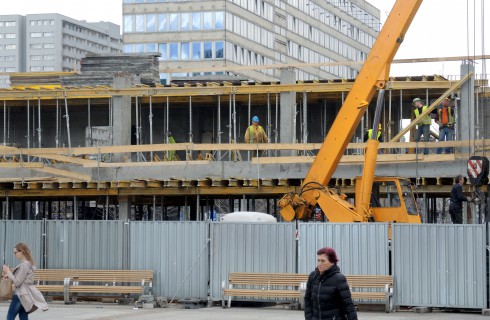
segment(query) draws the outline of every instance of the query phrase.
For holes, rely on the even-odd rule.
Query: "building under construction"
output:
[[[115,56],[91,56],[82,61],[82,73],[10,74],[11,87],[0,91],[3,128],[1,133],[0,192],[3,219],[120,219],[143,220],[195,220],[216,219],[218,214],[242,210],[266,212],[279,217],[277,202],[283,195],[299,187],[355,79],[297,82],[293,68],[281,68],[281,82],[222,81],[218,82],[178,81],[165,86],[158,83],[158,56],[124,54]],[[415,185],[425,222],[444,221],[448,204],[440,199],[448,198],[455,174],[466,174],[466,161],[472,155],[486,155],[489,120],[487,110],[489,102],[488,83],[474,74],[472,61],[463,61],[460,80],[449,80],[439,76],[399,77],[387,80],[381,119],[383,143],[377,160],[376,175],[409,177]],[[427,105],[436,104],[446,95],[454,98],[456,114],[456,142],[408,143],[413,114],[412,100],[419,96]],[[364,146],[362,136],[372,124],[373,115],[370,106],[329,184],[349,195],[353,194],[355,177],[362,174]],[[269,138],[268,144],[244,144],[244,134],[253,116],[258,116]],[[436,148],[450,146],[455,151],[450,154],[436,154]],[[431,148],[428,156],[417,152],[421,146]],[[468,215],[468,222],[483,218]],[[134,66],[143,66],[144,72],[136,70]],[[467,185],[465,191],[471,191],[472,186]]]

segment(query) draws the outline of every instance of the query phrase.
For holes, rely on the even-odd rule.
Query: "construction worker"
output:
[[[254,116],[252,119],[252,125],[249,126],[246,131],[245,136],[245,143],[266,143],[268,142],[268,138],[262,126],[259,125],[259,120],[258,116]]]
[[[431,118],[429,114],[426,114],[417,124],[417,130],[415,136],[415,142],[420,142],[422,134],[424,137],[423,141],[428,142],[430,137],[430,132]],[[419,118],[422,113],[426,111],[428,107],[421,102],[423,101],[419,98],[415,98],[412,103],[415,108],[414,111],[415,119]],[[429,148],[424,148],[424,155],[427,155],[429,152]]]
[[[364,136],[364,142],[366,142],[371,139],[372,139],[373,133],[373,129],[368,129],[370,130],[367,130]],[[382,126],[380,123],[378,126],[377,140],[380,142],[384,142],[382,136]]]
[[[454,110],[452,106],[452,102],[450,98],[445,98],[442,103],[442,106],[438,110],[439,138],[439,141],[452,141],[454,137],[454,125],[455,123]],[[452,148],[446,146],[445,153],[447,154],[452,153]],[[439,147],[437,150],[437,154],[441,154],[443,149]]]
[[[465,201],[469,202],[473,200],[469,197],[464,196],[462,186],[464,183],[464,178],[461,174],[455,177],[455,183],[451,191],[451,196],[450,200],[449,213],[453,224],[463,224],[462,209],[462,202]]]

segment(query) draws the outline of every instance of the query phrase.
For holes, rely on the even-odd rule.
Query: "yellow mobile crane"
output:
[[[361,120],[375,92],[379,89],[378,100],[373,126],[373,137],[377,137],[377,131],[385,84],[389,76],[390,65],[417,11],[423,0],[397,0],[388,18],[370,52],[351,90],[345,100],[302,185],[299,193],[288,193],[279,202],[282,217],[287,221],[295,219],[308,219],[315,205],[319,206],[330,222],[394,222],[421,223],[420,217],[409,180],[395,177],[374,177],[379,142],[375,139],[369,140],[366,147],[363,175],[356,179],[356,185],[355,206],[346,200],[346,196],[330,189],[327,185],[333,175],[346,148]],[[385,197],[380,201],[375,199],[381,192]]]

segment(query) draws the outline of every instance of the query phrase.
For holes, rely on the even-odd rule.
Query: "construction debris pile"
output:
[[[90,54],[81,60],[81,71],[78,75],[61,78],[63,86],[72,86],[76,87],[83,86],[112,86],[113,82],[113,77],[117,74],[127,74],[132,80],[132,85],[145,85],[154,86],[160,83],[158,54],[115,54]]]

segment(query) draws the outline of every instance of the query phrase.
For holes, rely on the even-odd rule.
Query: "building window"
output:
[[[15,50],[16,48],[16,44],[9,44],[5,45],[5,50]]]
[[[126,53],[133,53],[133,44],[125,44],[123,47],[123,52]]]
[[[146,31],[149,32],[156,32],[156,15],[154,14],[148,14],[146,17]]]
[[[42,37],[42,33],[40,32],[31,32],[30,36],[33,38],[37,38]]]
[[[211,12],[204,12],[203,15],[203,29],[206,30],[211,30],[213,25],[213,13]]]
[[[42,67],[40,66],[32,66],[31,68],[30,66],[30,71],[33,72],[38,72],[42,71]]]
[[[201,46],[201,42],[193,42],[192,45],[192,59],[194,60],[198,60],[202,59],[202,56],[201,51],[202,53]]]
[[[42,58],[42,56],[40,55],[31,55],[30,58],[31,61],[40,61]]]
[[[167,60],[167,44],[165,43],[160,43],[159,46],[159,51],[161,55],[162,56],[158,59],[161,60]]]
[[[170,14],[169,19],[169,30],[172,31],[178,31],[178,14]]]
[[[30,44],[30,48],[33,49],[42,49],[42,44],[40,43],[33,43],[35,44]]]
[[[137,32],[144,32],[145,30],[145,28],[144,15],[136,15],[135,18],[136,25],[135,30]]]
[[[169,46],[169,57],[171,61],[179,60],[178,59],[178,43],[170,43]]]
[[[158,31],[167,31],[167,14],[159,14],[158,17]]]
[[[192,30],[201,30],[201,14],[200,12],[196,12],[192,14]]]
[[[148,43],[147,45],[146,52],[157,52],[157,45],[154,43]]]
[[[224,42],[220,41],[219,41],[215,43],[215,52],[216,58],[222,59],[223,57],[224,59]]]
[[[216,12],[215,18],[215,29],[219,30],[223,30],[224,28],[224,12]]]
[[[180,18],[180,30],[183,31],[188,31],[190,28],[190,14],[188,13],[181,13]]]
[[[14,33],[6,33],[5,36],[6,39],[14,39],[16,38],[16,34]]]
[[[204,42],[204,59],[212,59],[212,42]]]
[[[5,61],[6,61],[10,62],[15,61],[15,56],[9,55],[10,56],[5,56]]]
[[[16,67],[6,67],[5,70],[5,72],[16,72]]]
[[[54,71],[54,67],[50,66],[45,66],[44,68],[43,66],[43,71],[47,72]]]
[[[6,27],[15,27],[16,25],[16,21],[6,21],[5,24]]]
[[[44,43],[43,46],[45,49],[53,49],[54,47],[54,43]]]
[[[188,42],[185,42],[181,44],[181,60],[189,60],[190,52],[189,53],[190,49],[189,44]]]
[[[144,53],[145,51],[145,44],[136,44],[135,47],[135,52],[138,53]]]
[[[54,55],[44,55],[44,60],[54,60],[55,59]]]
[[[43,37],[53,37],[54,35],[54,33],[52,32],[44,32],[43,35]]]
[[[133,16],[131,15],[125,15],[124,18],[124,32],[127,33],[133,32]]]

